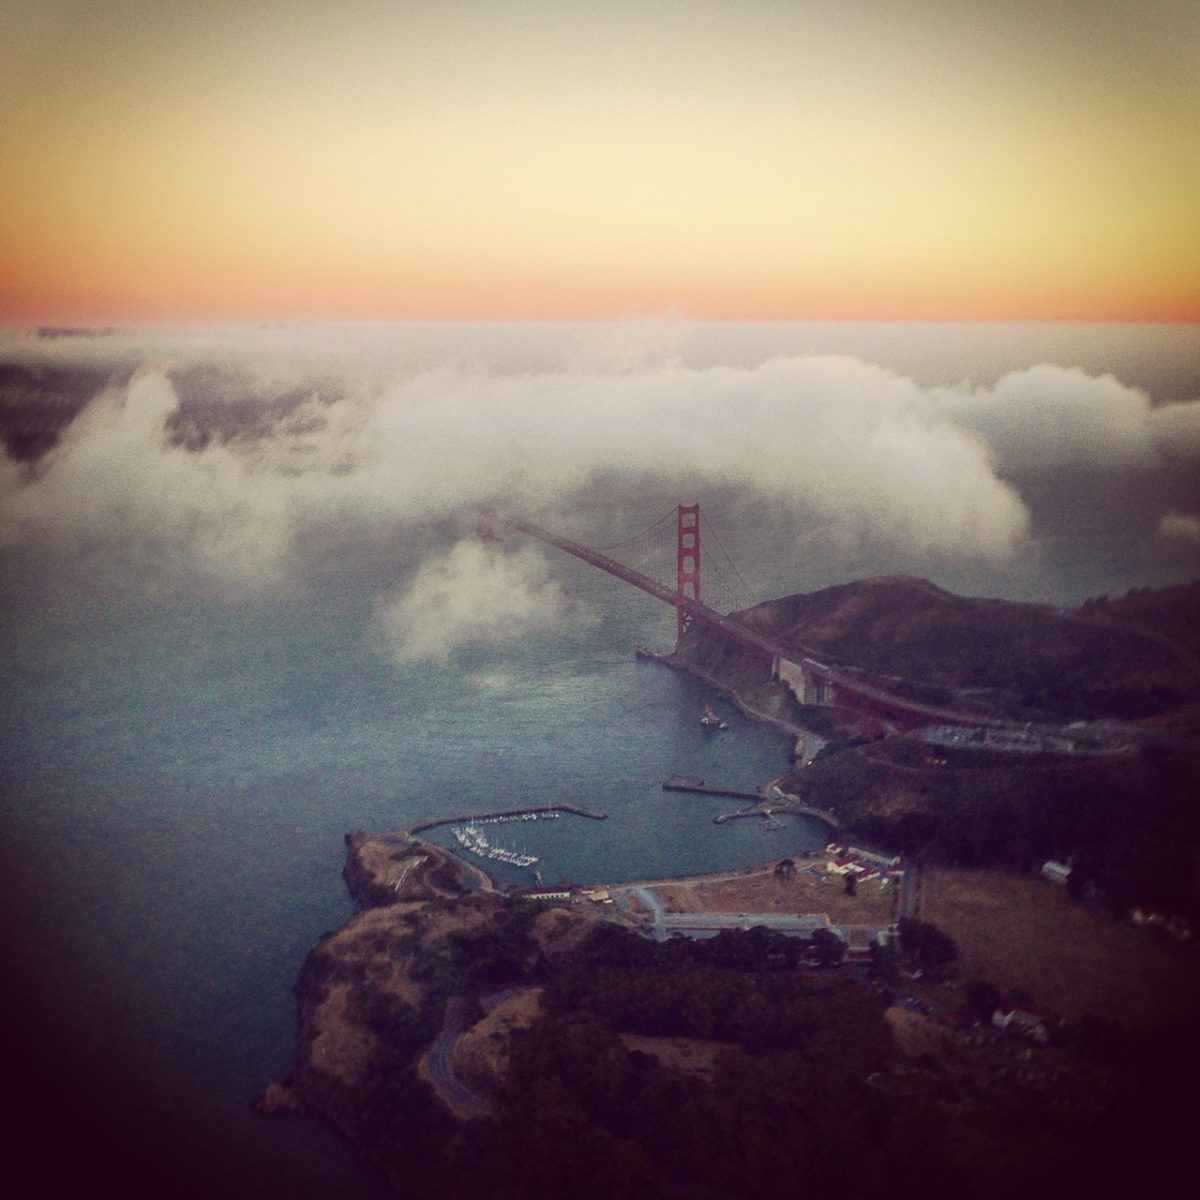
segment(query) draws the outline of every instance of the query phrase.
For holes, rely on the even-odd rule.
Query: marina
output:
[[[493,844],[473,822],[454,829],[453,835],[459,846],[478,857],[519,867],[530,867],[536,865],[539,860],[537,856],[509,849]],[[508,820],[524,820],[537,819],[537,814],[523,814]],[[495,818],[489,823],[500,824],[506,818]],[[557,812],[547,816],[556,817]]]

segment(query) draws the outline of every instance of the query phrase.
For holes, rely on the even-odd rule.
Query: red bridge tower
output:
[[[691,622],[691,614],[686,611],[684,602],[688,599],[701,603],[701,594],[699,504],[690,506],[678,505],[677,519],[677,646]]]

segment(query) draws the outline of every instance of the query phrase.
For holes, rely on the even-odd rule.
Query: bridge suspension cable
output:
[[[722,612],[752,607],[756,601],[755,590],[747,581],[727,549],[707,513],[700,510],[700,567],[705,577],[705,591],[716,600],[710,604]],[[617,542],[590,547],[601,553],[636,548],[641,551],[642,567],[650,576],[664,582],[677,572],[677,531],[678,509],[674,508],[638,532]]]
[[[754,591],[747,582],[721,540],[719,535],[706,513],[701,511],[702,528],[701,543],[704,566],[716,574],[723,591],[722,603],[714,606],[728,611],[751,607],[755,602]],[[715,542],[720,552],[720,558],[708,549],[710,541]],[[722,562],[736,581],[731,580],[722,566]]]
[[[640,532],[620,542],[591,548],[603,552],[626,548],[649,541],[651,537],[665,529],[673,531],[677,513],[676,508],[672,509]]]
[[[1017,728],[1015,723],[973,711],[930,705],[891,692],[817,660],[799,645],[786,645],[744,623],[739,617],[723,614],[700,599],[699,505],[677,507],[677,548],[679,572],[675,587],[669,586],[590,547],[544,529],[515,516],[488,511],[481,513],[480,528],[487,531],[495,521],[564,551],[627,582],[675,608],[679,616],[678,647],[691,620],[697,620],[734,641],[765,655],[771,662],[773,677],[801,687],[805,703],[853,708],[875,720],[893,719],[907,723],[984,724],[993,728]]]

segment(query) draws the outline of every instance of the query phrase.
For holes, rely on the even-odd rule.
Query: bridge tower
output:
[[[684,600],[690,599],[701,603],[700,540],[700,508],[698,504],[689,506],[679,505],[677,512],[677,645],[682,638],[692,619],[684,606]]]

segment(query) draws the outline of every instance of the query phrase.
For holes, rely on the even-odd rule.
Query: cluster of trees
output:
[[[954,941],[934,924],[910,918],[903,918],[897,923],[901,949],[905,955],[911,957],[922,970],[933,971],[953,963],[958,957],[957,947]]]
[[[705,1196],[757,1200],[793,1194],[801,1180],[806,1194],[887,1195],[897,1172],[903,1172],[907,1186],[923,1187],[931,1193],[956,1178],[936,1143],[940,1124],[928,1096],[897,1098],[865,1082],[888,1059],[854,1053],[869,1040],[873,1022],[831,1037],[828,1055],[783,1048],[760,1054],[731,1049],[717,1056],[712,1083],[662,1064],[656,1056],[626,1048],[614,1024],[586,1010],[548,1016],[520,1040],[513,1057],[501,1121],[507,1178],[521,1183],[504,1194],[538,1197]]]
[[[1156,831],[1145,829],[1125,829],[1125,838],[1098,849],[1089,849],[1075,856],[1073,867],[1067,881],[1068,893],[1077,901],[1098,893],[1117,917],[1123,915],[1139,904],[1193,917],[1197,915],[1195,888],[1195,856],[1191,847]]]
[[[354,1090],[326,1079],[323,1107],[406,1196],[448,1199],[485,1196],[497,1200],[696,1196],[756,1200],[788,1192],[800,1174],[815,1189],[842,1193],[851,1179],[861,1195],[884,1194],[896,1169],[932,1188],[952,1173],[938,1146],[939,1121],[931,1095],[909,1089],[904,1098],[873,1083],[886,1076],[894,1053],[881,994],[853,980],[784,969],[779,952],[794,941],[765,929],[734,931],[708,941],[656,943],[603,922],[574,950],[548,960],[529,953],[530,905],[502,908],[493,921],[419,952],[427,982],[476,992],[523,977],[543,984],[542,1017],[515,1038],[498,1121],[457,1122],[438,1104],[413,1067],[442,1024],[444,992],[417,1007],[372,988],[364,972],[340,973],[351,984],[350,1013],[382,1042],[368,1075]],[[630,1035],[701,1039],[715,1046],[710,1078],[669,1065],[623,1041]]]
[[[531,1200],[704,1197],[708,1200],[775,1200],[803,1183],[806,1194],[894,1196],[900,1180],[905,1194],[989,1195],[945,1153],[947,1088],[967,1105],[979,1099],[936,1071],[901,1065],[884,1015],[887,993],[839,974],[789,970],[788,948],[802,945],[762,927],[701,941],[655,942],[602,922],[574,949],[549,958],[538,955],[530,928],[538,909],[518,904],[497,908],[486,923],[413,950],[410,931],[373,930],[359,948],[372,955],[416,954],[434,993],[417,1007],[371,987],[370,972],[313,952],[350,990],[350,1013],[382,1043],[366,1078],[353,1089],[328,1079],[323,1107],[403,1194],[418,1200]],[[1078,1048],[1117,1080],[1112,1094],[1134,1097],[1092,1117],[1103,1138],[1025,1093],[988,1095],[975,1115],[1002,1138],[1029,1184],[1043,1177],[1044,1152],[1059,1163],[1102,1151],[1126,1128],[1161,1143],[1146,1115],[1181,1056],[1196,1064],[1200,1039],[1140,1041],[1094,1022],[1078,1029]],[[540,1018],[514,1038],[497,1120],[456,1121],[414,1070],[417,1056],[441,1028],[446,996],[482,993],[518,980],[537,981],[543,988]],[[904,921],[901,948],[924,965],[942,965],[955,957],[954,941],[928,922]],[[1028,1006],[1033,999],[976,980],[964,988],[964,1003],[986,1021],[996,1007]],[[704,1050],[690,1047],[705,1071],[681,1069],[669,1051],[635,1038],[703,1039]]]
[[[500,1175],[513,1182],[510,1194],[533,1197],[703,1196],[752,1200],[792,1193],[799,1178],[812,1193],[886,1195],[898,1169],[909,1183],[933,1189],[956,1177],[937,1144],[940,1124],[931,1096],[917,1086],[902,1096],[879,1086],[895,1054],[880,994],[852,980],[780,970],[770,930],[735,931],[719,939],[655,944],[615,928],[602,926],[546,981],[542,1018],[516,1040],[502,1102]],[[666,1065],[656,1055],[627,1047],[621,1035],[702,1039],[720,1044],[711,1081]]]
[[[1135,754],[1111,758],[1027,761],[1021,756],[961,752],[947,765],[919,772],[894,771],[889,763],[844,750],[829,750],[791,782],[808,804],[835,809],[845,825],[865,840],[958,866],[1034,868],[1048,859],[1072,858],[1078,863],[1074,883],[1081,891],[1092,883],[1118,913],[1144,902],[1196,919],[1199,915],[1194,879],[1195,848],[1200,845],[1200,809],[1193,801],[1200,788],[1200,758],[1165,748],[1145,748]],[[897,739],[891,757],[900,768],[924,761],[925,748]]]
[[[541,964],[540,947],[531,929],[537,913],[532,905],[511,899],[495,911],[487,922],[473,929],[454,931],[438,946],[423,945],[409,969],[412,977],[432,991],[442,994],[478,993],[521,982],[535,975]]]

